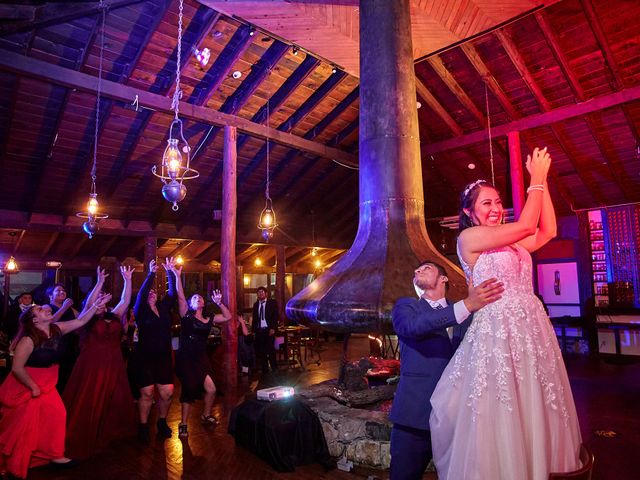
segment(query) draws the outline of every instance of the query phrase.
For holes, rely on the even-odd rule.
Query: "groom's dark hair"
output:
[[[435,266],[438,271],[439,275],[445,276],[449,277],[448,276],[446,269],[440,264],[436,262],[430,260],[426,260],[422,262],[415,268],[417,269],[423,266],[429,264]]]

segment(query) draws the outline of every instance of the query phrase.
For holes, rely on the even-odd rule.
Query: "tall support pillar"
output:
[[[518,220],[524,205],[525,199],[524,184],[523,167],[521,151],[520,135],[520,131],[512,131],[507,134],[508,141],[511,188],[514,216],[514,220]]]
[[[286,254],[284,245],[276,245],[276,300],[278,304],[278,320],[287,323],[285,313],[285,299],[286,285],[285,281],[286,265]]]
[[[236,270],[236,219],[237,197],[237,127],[224,126],[223,178],[222,182],[223,190],[221,241],[221,280],[223,300],[228,307],[232,314],[232,319],[224,324],[223,342],[224,346],[224,366],[225,378],[228,384],[235,385],[237,381],[237,321]]]

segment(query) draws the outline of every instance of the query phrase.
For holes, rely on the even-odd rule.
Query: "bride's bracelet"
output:
[[[532,191],[537,191],[544,192],[545,188],[543,184],[535,184],[531,185],[527,188],[526,192],[529,193]]]

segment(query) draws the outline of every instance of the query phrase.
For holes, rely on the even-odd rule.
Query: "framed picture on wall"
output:
[[[558,304],[567,305],[580,305],[580,298],[578,280],[578,271],[576,262],[564,262],[562,263],[545,263],[537,265],[538,288],[538,292],[543,298],[545,304],[550,305]]]

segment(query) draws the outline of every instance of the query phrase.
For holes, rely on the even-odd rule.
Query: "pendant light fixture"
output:
[[[273,236],[274,231],[277,226],[276,215],[273,209],[272,200],[269,193],[270,183],[270,145],[269,132],[267,127],[266,150],[266,177],[265,200],[265,206],[262,211],[259,218],[258,228],[261,230],[262,237],[267,244]],[[270,100],[267,100],[266,109],[266,124],[269,128],[270,109]]]
[[[91,188],[87,204],[86,211],[76,213],[76,216],[87,220],[83,223],[83,231],[87,233],[90,239],[97,233],[99,226],[99,220],[108,218],[108,215],[100,212],[97,197],[96,183],[97,171],[97,155],[98,137],[102,83],[103,64],[104,38],[106,15],[107,7],[101,0],[99,7],[102,12],[102,18],[101,39],[99,60],[97,94],[96,101],[93,152],[93,164],[91,172]]]
[[[177,212],[179,202],[185,198],[187,191],[184,181],[197,178],[200,173],[190,167],[190,148],[183,134],[183,125],[179,117],[179,104],[182,94],[180,87],[180,79],[183,15],[183,0],[179,0],[179,7],[177,47],[176,70],[176,86],[172,101],[172,105],[175,115],[169,130],[169,138],[160,165],[152,166],[152,173],[163,181],[162,193],[163,197],[172,204],[172,210]],[[178,136],[174,136],[174,127],[176,128]]]

